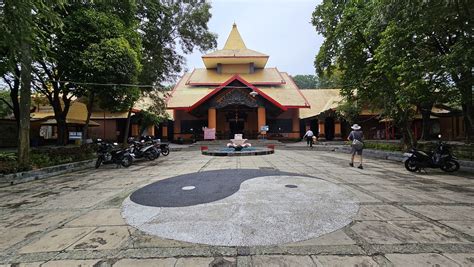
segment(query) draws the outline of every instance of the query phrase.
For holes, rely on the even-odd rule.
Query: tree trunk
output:
[[[10,92],[10,96],[13,108],[13,113],[17,124],[18,130],[20,126],[20,114],[19,93],[20,81],[21,81],[20,77],[21,73],[20,69],[17,67],[15,67],[14,76],[15,74],[13,85]]]
[[[61,115],[57,116],[55,116],[57,124],[57,131],[58,135],[57,144],[59,146],[64,146],[68,144],[69,137],[68,134],[68,130],[65,116]]]
[[[428,103],[420,106],[420,110],[422,117],[422,131],[420,140],[422,140],[426,141],[430,140],[430,134],[431,122],[430,118],[431,114],[431,110],[433,106],[433,103]]]
[[[21,48],[21,86],[20,90],[19,111],[20,118],[19,122],[18,145],[18,163],[20,168],[30,168],[30,116],[31,94],[31,68],[32,62],[31,47],[28,42],[23,41]]]
[[[470,143],[474,142],[474,119],[473,98],[471,85],[467,83],[467,84],[463,85],[464,87],[461,94],[462,100],[462,107],[464,119],[465,127],[466,140],[469,144]]]
[[[132,104],[128,112],[126,125],[124,135],[123,144],[125,144],[126,145],[128,140],[130,127],[131,121],[131,115],[133,104]]]
[[[404,114],[404,118],[400,118],[398,121],[399,128],[402,130],[403,140],[403,144],[405,149],[408,149],[416,146],[416,140],[414,140],[414,139],[411,127],[412,125],[412,121],[407,118]]]
[[[459,90],[461,95],[461,102],[464,120],[465,126],[465,130],[466,140],[468,144],[474,142],[474,124],[473,93],[472,89],[473,79],[473,75],[470,70],[460,74],[460,79],[455,79],[455,83]]]
[[[87,116],[85,124],[83,128],[82,140],[82,144],[86,144],[86,142],[88,138],[88,131],[91,114],[94,101],[94,96],[95,96],[93,92],[91,92],[89,96],[87,107]],[[104,122],[105,124],[105,119]]]

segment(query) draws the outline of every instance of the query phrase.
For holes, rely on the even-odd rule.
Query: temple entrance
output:
[[[230,133],[229,138],[234,138],[234,135],[237,134],[243,134],[244,130],[244,121],[230,121],[229,124]]]

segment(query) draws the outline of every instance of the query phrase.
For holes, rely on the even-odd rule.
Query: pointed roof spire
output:
[[[235,22],[234,23],[232,29],[230,33],[223,49],[228,50],[239,50],[246,49],[245,43],[244,42],[237,28],[237,26]]]

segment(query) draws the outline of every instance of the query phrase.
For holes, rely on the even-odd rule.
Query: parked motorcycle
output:
[[[159,139],[153,139],[153,137],[151,136],[144,136],[140,139],[148,143],[152,143],[158,150],[160,150],[162,155],[165,156],[169,155],[170,151],[169,147],[169,143],[160,142],[162,141]]]
[[[441,135],[439,135],[439,140],[433,152],[426,152],[413,148],[404,154],[405,158],[404,161],[405,167],[408,171],[413,172],[419,171],[420,169],[431,168],[439,168],[446,172],[454,172],[458,170],[460,166],[457,160],[457,158],[452,155],[450,147],[446,143],[441,141]]]
[[[99,168],[101,164],[114,164],[121,165],[127,168],[132,165],[133,161],[133,154],[128,148],[124,149],[120,148],[116,142],[112,144],[104,142],[99,138],[97,141],[98,146],[97,155],[98,156],[96,161],[95,168]]]
[[[135,154],[135,158],[145,158],[151,161],[157,159],[160,155],[161,151],[157,148],[155,147],[153,143],[149,142],[145,142],[145,140],[137,141],[132,138],[129,139],[129,140],[131,152]]]
[[[166,156],[169,155],[170,152],[169,143],[161,143],[161,141],[159,145],[162,155]]]

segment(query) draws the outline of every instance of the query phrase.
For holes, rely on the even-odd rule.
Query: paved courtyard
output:
[[[200,155],[199,151],[175,152],[154,162],[140,162],[127,169],[103,165],[99,170],[89,169],[38,181],[0,188],[0,264],[18,266],[434,266],[474,266],[474,175],[466,173],[451,175],[432,170],[427,173],[413,174],[406,172],[401,163],[368,159],[363,170],[348,167],[348,154],[330,152],[299,150],[278,150],[274,155],[243,157],[213,157]]]

